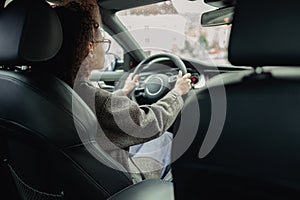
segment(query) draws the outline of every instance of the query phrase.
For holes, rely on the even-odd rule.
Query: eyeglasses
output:
[[[111,40],[109,39],[104,39],[100,40],[97,40],[99,41],[95,40],[94,39],[93,43],[101,43],[106,54],[107,53],[108,53],[110,49],[111,44]]]

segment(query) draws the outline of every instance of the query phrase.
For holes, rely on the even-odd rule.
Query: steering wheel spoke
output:
[[[143,84],[142,86],[138,86],[134,89],[137,91],[144,91],[145,90],[145,86]]]
[[[178,75],[172,75],[174,76],[169,76],[168,81],[170,84],[174,84],[177,80],[178,79]]]
[[[137,92],[139,93],[135,92],[135,98],[144,97],[145,95],[145,93],[143,92]]]

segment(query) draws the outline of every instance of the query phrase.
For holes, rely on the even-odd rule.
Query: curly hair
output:
[[[79,69],[82,62],[85,59],[89,52],[88,46],[90,42],[94,40],[95,34],[95,28],[98,28],[99,25],[95,19],[95,13],[99,12],[96,1],[87,1],[83,0],[81,1],[72,1],[64,5],[58,6],[54,8],[59,16],[62,25],[63,33],[63,43],[61,48],[57,55],[46,64],[51,72],[64,81],[69,85],[73,87],[74,82]]]

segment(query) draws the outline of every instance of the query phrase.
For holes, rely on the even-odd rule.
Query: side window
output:
[[[107,39],[111,40],[111,45],[109,50],[105,55],[105,62],[104,66],[103,71],[114,71],[124,63],[124,51],[122,47],[113,39],[113,37],[103,30],[103,35],[105,39]]]

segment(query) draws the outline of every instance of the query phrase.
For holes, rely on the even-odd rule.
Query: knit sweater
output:
[[[128,150],[130,146],[144,143],[160,136],[172,125],[183,106],[183,101],[182,97],[171,91],[154,104],[141,106],[127,97],[121,90],[111,93],[102,89],[94,87],[89,81],[79,81],[74,87],[75,90],[93,111],[96,115],[99,123],[99,129],[97,139],[97,141],[102,148],[111,156],[128,170],[129,170],[128,157]]]

